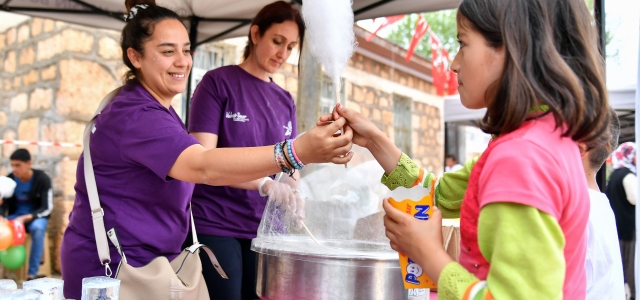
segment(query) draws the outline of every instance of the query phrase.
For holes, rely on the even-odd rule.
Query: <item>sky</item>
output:
[[[608,52],[613,53],[618,52],[615,56],[607,59],[607,84],[610,89],[619,89],[632,88],[637,84],[640,29],[640,0],[605,0],[606,19],[605,25],[613,36],[612,40],[607,48]],[[375,22],[370,20],[365,20],[357,22],[358,25],[370,31],[374,31],[383,20],[378,18]],[[385,37],[391,32],[393,25],[381,30],[378,36]]]

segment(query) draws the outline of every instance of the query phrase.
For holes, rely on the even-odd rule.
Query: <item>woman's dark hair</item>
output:
[[[286,21],[292,21],[297,24],[299,32],[299,48],[301,52],[303,46],[305,31],[305,27],[304,22],[299,12],[288,3],[283,1],[277,1],[262,8],[254,18],[250,26],[257,25],[258,27],[258,32],[260,36],[263,36],[268,29],[275,23],[282,23]],[[249,31],[247,44],[244,50],[243,56],[245,60],[249,57],[255,46],[252,41],[251,35],[251,31]]]
[[[605,145],[609,138],[608,128],[609,124],[608,101],[604,78],[604,61],[598,49],[597,36],[593,20],[583,0],[530,0],[524,1],[502,0],[464,0],[459,7],[457,18],[460,25],[481,33],[490,47],[505,47],[505,64],[502,77],[489,88],[485,98],[488,109],[480,125],[483,131],[492,134],[505,134],[513,131],[529,118],[531,111],[545,105],[555,118],[556,128],[563,128],[563,135],[586,144]]]
[[[180,21],[180,17],[173,11],[163,7],[156,5],[155,0],[125,0],[125,5],[127,10],[127,14],[130,14],[132,8],[137,5],[149,5],[144,9],[137,9],[137,13],[132,18],[128,19],[126,24],[122,31],[121,38],[121,48],[124,63],[129,69],[124,76],[125,81],[136,78],[136,70],[127,55],[127,49],[132,48],[142,55],[144,55],[144,50],[143,45],[153,34],[154,27],[159,22],[168,19],[174,19]]]

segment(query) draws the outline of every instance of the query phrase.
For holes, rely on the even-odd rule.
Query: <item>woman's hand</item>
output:
[[[432,207],[433,210],[428,221],[422,221],[417,219],[410,215],[395,208],[389,203],[389,199],[383,200],[383,207],[386,213],[384,219],[384,223],[386,230],[386,235],[390,240],[391,248],[406,255],[421,266],[429,278],[437,282],[440,274],[446,265],[454,260],[446,253],[443,245],[442,228],[442,214],[436,207]]]
[[[275,201],[276,205],[283,208],[288,212],[294,215],[297,220],[304,220],[305,214],[305,198],[300,189],[292,187],[294,184],[289,176],[276,176],[276,180],[266,180],[262,187],[262,193],[267,194],[269,201]]]
[[[353,143],[362,147],[367,148],[373,138],[377,135],[383,134],[371,121],[354,110],[350,110],[339,104],[337,104],[332,113],[321,117],[316,125],[319,126],[325,125],[332,120],[336,120],[342,117],[347,120],[347,126],[354,130],[353,137]]]
[[[295,150],[298,157],[304,164],[315,163],[322,163],[331,162],[337,164],[344,164],[349,162],[354,154],[350,152],[352,145],[353,132],[348,126],[341,136],[334,136],[334,133],[346,125],[346,118],[340,118],[331,124],[323,126],[318,126],[308,131],[296,139],[294,143]]]
[[[332,120],[336,120],[340,118],[344,118],[348,121],[345,129],[353,131],[353,143],[360,146],[368,149],[385,171],[388,176],[396,168],[401,156],[401,152],[388,137],[369,120],[354,110],[347,109],[340,104],[337,104],[332,113],[333,114],[322,116],[316,126],[325,125]]]

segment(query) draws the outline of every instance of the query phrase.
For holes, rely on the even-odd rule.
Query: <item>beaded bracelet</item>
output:
[[[299,165],[303,168],[305,167],[305,165],[298,157],[295,150],[294,143],[295,139],[293,139],[292,141],[291,139],[290,146],[291,150],[294,157],[294,158]]]
[[[277,143],[274,148],[274,155],[276,162],[277,165],[279,166],[283,173],[287,173],[291,178],[295,172],[295,168],[289,166],[286,161],[283,155],[283,146],[284,142],[280,142],[282,143]]]
[[[293,154],[292,147],[292,141],[294,140],[287,140],[286,143],[286,149],[288,157],[292,163],[295,169],[301,170],[302,168],[302,166],[298,164],[298,163]]]

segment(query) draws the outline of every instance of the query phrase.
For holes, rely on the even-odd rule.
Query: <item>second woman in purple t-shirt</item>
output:
[[[247,147],[270,145],[284,140],[296,138],[297,133],[296,110],[292,96],[272,81],[269,75],[275,73],[287,60],[296,46],[301,46],[304,39],[304,24],[299,12],[282,0],[265,6],[253,20],[244,54],[244,61],[239,65],[223,67],[207,72],[194,93],[190,114],[189,131],[206,148]],[[212,249],[230,279],[221,279],[206,257],[201,255],[204,275],[211,299],[231,300],[256,299],[256,254],[250,250],[251,240],[255,237],[267,200],[264,196],[274,183],[268,178],[229,186],[196,185],[192,199],[193,211],[199,241]]]

